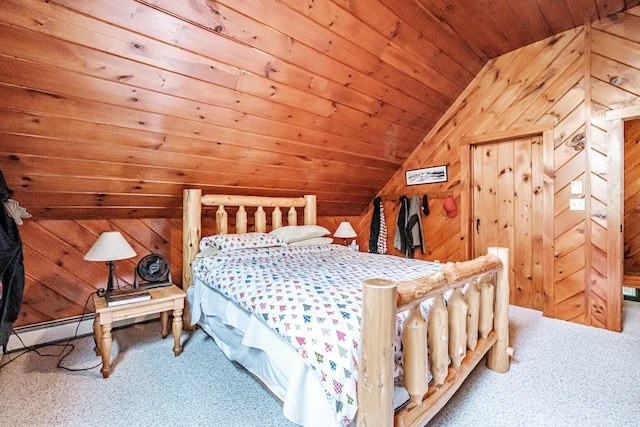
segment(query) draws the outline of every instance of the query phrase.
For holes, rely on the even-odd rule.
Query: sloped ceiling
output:
[[[180,217],[182,190],[191,187],[219,193],[291,196],[317,194],[319,216],[359,215],[488,60],[541,39],[636,6],[640,0],[319,0],[185,1],[163,0],[95,0],[2,0],[0,6],[0,167],[16,199],[37,218]]]

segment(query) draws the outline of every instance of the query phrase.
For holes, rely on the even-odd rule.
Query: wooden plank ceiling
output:
[[[222,193],[276,195],[317,194],[319,216],[359,215],[488,60],[541,39],[636,6],[640,0],[372,0],[236,0],[180,2],[169,0],[102,0],[3,0],[0,5],[0,166],[17,200],[37,219],[74,218],[180,217],[182,189],[195,187]]]

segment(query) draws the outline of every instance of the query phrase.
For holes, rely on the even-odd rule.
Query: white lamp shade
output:
[[[119,231],[113,231],[109,232],[103,232],[98,239],[84,257],[85,260],[92,261],[111,261],[131,258],[136,256],[137,254],[124,238]]]
[[[346,239],[347,238],[353,238],[357,236],[356,232],[355,231],[350,224],[351,223],[344,221],[346,222],[341,222],[334,234],[334,237]]]

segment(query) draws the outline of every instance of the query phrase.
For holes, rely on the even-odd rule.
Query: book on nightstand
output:
[[[121,290],[116,290],[111,292],[106,295],[107,306],[114,306],[131,303],[143,301],[151,299],[151,296],[148,291],[144,290],[132,289],[123,289]]]

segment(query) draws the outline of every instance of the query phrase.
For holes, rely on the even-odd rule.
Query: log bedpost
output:
[[[510,363],[509,357],[513,355],[513,350],[509,345],[509,328],[508,318],[509,296],[509,254],[507,248],[500,248],[492,247],[487,249],[490,254],[497,255],[501,260],[503,267],[496,275],[496,290],[494,317],[494,328],[497,338],[497,342],[489,349],[487,357],[487,367],[497,372],[502,373],[508,372]]]
[[[191,265],[199,250],[199,244],[201,237],[201,189],[185,189],[183,196],[183,261],[184,265],[189,267],[183,269],[183,279],[182,288],[186,291],[188,287],[193,284]]]
[[[185,292],[193,283],[193,279],[191,266],[199,250],[199,244],[201,237],[201,189],[185,189],[183,192],[183,264],[182,287]],[[191,316],[187,301],[183,316],[184,324],[190,327],[191,323]]]
[[[305,195],[304,198],[306,202],[304,209],[304,225],[314,225],[317,223],[316,202],[316,195]]]
[[[363,283],[362,329],[357,397],[358,405],[357,425],[361,427],[382,426],[380,427],[392,426],[394,422],[393,396],[394,390],[393,368],[396,312],[396,287],[395,282],[381,279],[369,279]]]

